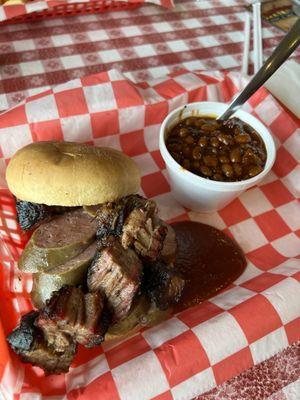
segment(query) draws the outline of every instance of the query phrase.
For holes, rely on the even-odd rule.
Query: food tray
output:
[[[75,16],[85,14],[89,14],[102,13],[112,11],[121,11],[134,9],[140,6],[143,2],[138,0],[132,1],[104,0],[92,0],[88,1],[75,2],[57,1],[37,2],[35,6],[41,9],[31,12],[26,9],[35,3],[31,2],[25,4],[4,6],[5,12],[7,19],[0,22],[1,25],[32,22],[39,21],[46,19],[70,16]],[[37,6],[41,3],[41,7]],[[45,8],[42,3],[46,6]]]
[[[112,70],[71,81],[34,96],[0,116],[0,227],[0,392],[6,400],[90,399],[113,400],[190,400],[272,356],[300,339],[300,253],[299,189],[299,151],[298,136],[299,122],[295,121],[264,88],[260,89],[244,108],[257,117],[271,130],[277,144],[277,158],[272,170],[260,185],[252,188],[219,212],[208,214],[193,213],[181,206],[172,196],[166,177],[165,166],[159,151],[158,140],[160,125],[168,112],[189,102],[209,100],[227,102],[248,83],[239,73],[177,71],[166,77],[138,84],[133,83],[116,70]],[[68,374],[46,377],[39,368],[22,364],[8,348],[4,337],[17,325],[20,316],[31,309],[30,296],[32,281],[31,274],[21,274],[17,267],[17,260],[28,238],[20,230],[16,222],[13,196],[5,188],[5,166],[18,148],[35,141],[56,139],[79,141],[101,146],[109,146],[123,151],[138,163],[141,174],[141,194],[157,202],[161,218],[170,223],[182,220],[192,220],[210,224],[234,237],[245,253],[248,264],[244,273],[231,285],[222,292],[199,305],[175,315],[158,326],[144,330],[122,341],[104,344],[92,350],[80,349]]]

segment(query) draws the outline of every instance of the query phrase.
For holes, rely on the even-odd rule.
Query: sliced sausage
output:
[[[82,209],[78,209],[61,215],[46,223],[44,223],[38,227],[27,244],[18,263],[19,269],[25,272],[44,272],[50,269],[63,264],[72,258],[77,256],[93,242],[95,238],[97,226],[96,220]]]

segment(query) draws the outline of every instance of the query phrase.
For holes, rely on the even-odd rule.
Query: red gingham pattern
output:
[[[4,111],[28,97],[70,80],[116,68],[125,74],[129,79],[138,82],[156,78],[184,67],[190,70],[240,70],[244,43],[243,29],[246,0],[174,0],[175,7],[168,9],[147,3],[136,9],[91,15],[81,15],[70,18],[59,18],[32,23],[1,26],[0,33],[0,111]],[[265,56],[278,44],[283,35],[281,31],[268,24],[263,24],[263,45]],[[282,139],[287,138],[293,128],[292,124],[285,131],[280,133]],[[276,131],[277,122],[275,118],[272,125]],[[299,58],[300,52],[296,52],[291,56]]]
[[[299,346],[300,342],[297,342],[286,349],[260,364],[245,371],[239,375],[222,384],[205,394],[198,397],[194,400],[218,400],[222,399],[239,400],[260,400],[264,399],[269,400],[298,400],[300,389],[300,379]],[[222,371],[224,373],[230,373],[231,365],[226,365],[227,369]]]
[[[22,235],[16,223],[12,197],[4,187],[1,192],[0,226],[2,267],[0,271],[1,292],[0,315],[0,345],[4,352],[0,357],[1,388],[8,398],[29,398],[34,395],[51,396],[62,396],[66,394],[68,399],[82,398],[89,399],[101,392],[101,399],[190,399],[206,391],[277,353],[300,338],[300,255],[298,186],[300,169],[298,145],[299,122],[292,119],[264,88],[245,107],[270,128],[275,119],[282,121],[281,130],[277,126],[274,133],[278,151],[290,160],[284,167],[276,166],[260,185],[249,190],[220,212],[208,215],[203,215],[188,211],[175,201],[170,192],[163,163],[158,152],[158,134],[160,124],[168,112],[189,100],[228,100],[245,85],[246,79],[235,73],[177,71],[165,78],[135,84],[114,69],[104,73],[74,80],[35,97],[26,99],[24,103],[0,116],[0,178],[3,186],[6,163],[17,149],[35,140],[55,138],[82,141],[97,145],[108,145],[124,151],[138,163],[142,176],[141,193],[157,201],[162,218],[169,221],[189,219],[210,223],[233,236],[242,247],[248,259],[247,270],[231,286],[206,302],[181,313],[158,326],[146,330],[118,343],[108,343],[93,351],[81,349],[69,373],[56,378],[44,378],[39,369],[21,364],[7,349],[4,338],[17,322],[20,315],[30,309],[31,275],[21,275],[16,268],[16,261],[28,238]],[[277,132],[285,129],[287,124],[290,134],[277,140]],[[68,96],[72,97],[73,109],[68,106]]]
[[[8,20],[12,18],[17,17],[35,12],[39,12],[45,10],[50,9],[57,6],[62,6],[63,4],[82,3],[87,3],[91,0],[44,0],[32,0],[23,4],[12,4],[4,5],[0,6],[0,21]],[[166,7],[173,7],[173,0],[120,0],[129,3],[140,3],[149,2]],[[105,0],[107,5],[115,0]],[[98,1],[101,2],[101,0]]]

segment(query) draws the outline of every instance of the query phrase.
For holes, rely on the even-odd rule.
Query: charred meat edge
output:
[[[149,264],[145,267],[144,271],[143,289],[155,306],[161,310],[165,310],[167,309],[179,301],[183,291],[185,283],[184,279],[180,275],[172,265],[168,265],[161,261],[157,261],[157,262]]]
[[[148,260],[155,260],[159,255],[163,247],[163,243],[167,233],[167,228],[157,216],[158,211],[155,202],[145,199],[138,195],[131,195],[125,197],[114,203],[107,203],[100,207],[97,213],[98,224],[97,237],[99,243],[99,247],[107,247],[109,243],[108,239],[113,236],[119,238],[124,248],[133,248],[141,258]]]
[[[65,352],[56,352],[49,347],[44,337],[43,332],[34,325],[38,315],[38,311],[32,311],[22,317],[19,327],[13,330],[10,335],[8,335],[7,340],[12,349],[18,354],[24,363],[30,363],[41,368],[45,371],[46,375],[55,373],[56,374],[68,372],[70,366],[76,353],[77,348],[76,343],[69,338],[69,342]]]
[[[55,216],[69,210],[70,211],[76,207],[49,206],[45,205],[16,199],[17,220],[22,230],[25,231],[37,228],[40,223],[45,222],[49,220]]]

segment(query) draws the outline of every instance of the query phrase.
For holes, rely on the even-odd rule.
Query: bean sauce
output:
[[[266,161],[267,155],[265,145],[262,139],[256,131],[248,124],[235,117],[223,122],[211,117],[193,117],[184,118],[170,130],[166,142],[167,149],[175,160],[184,168],[202,177],[212,180],[229,182],[245,180],[254,177],[263,171]]]

